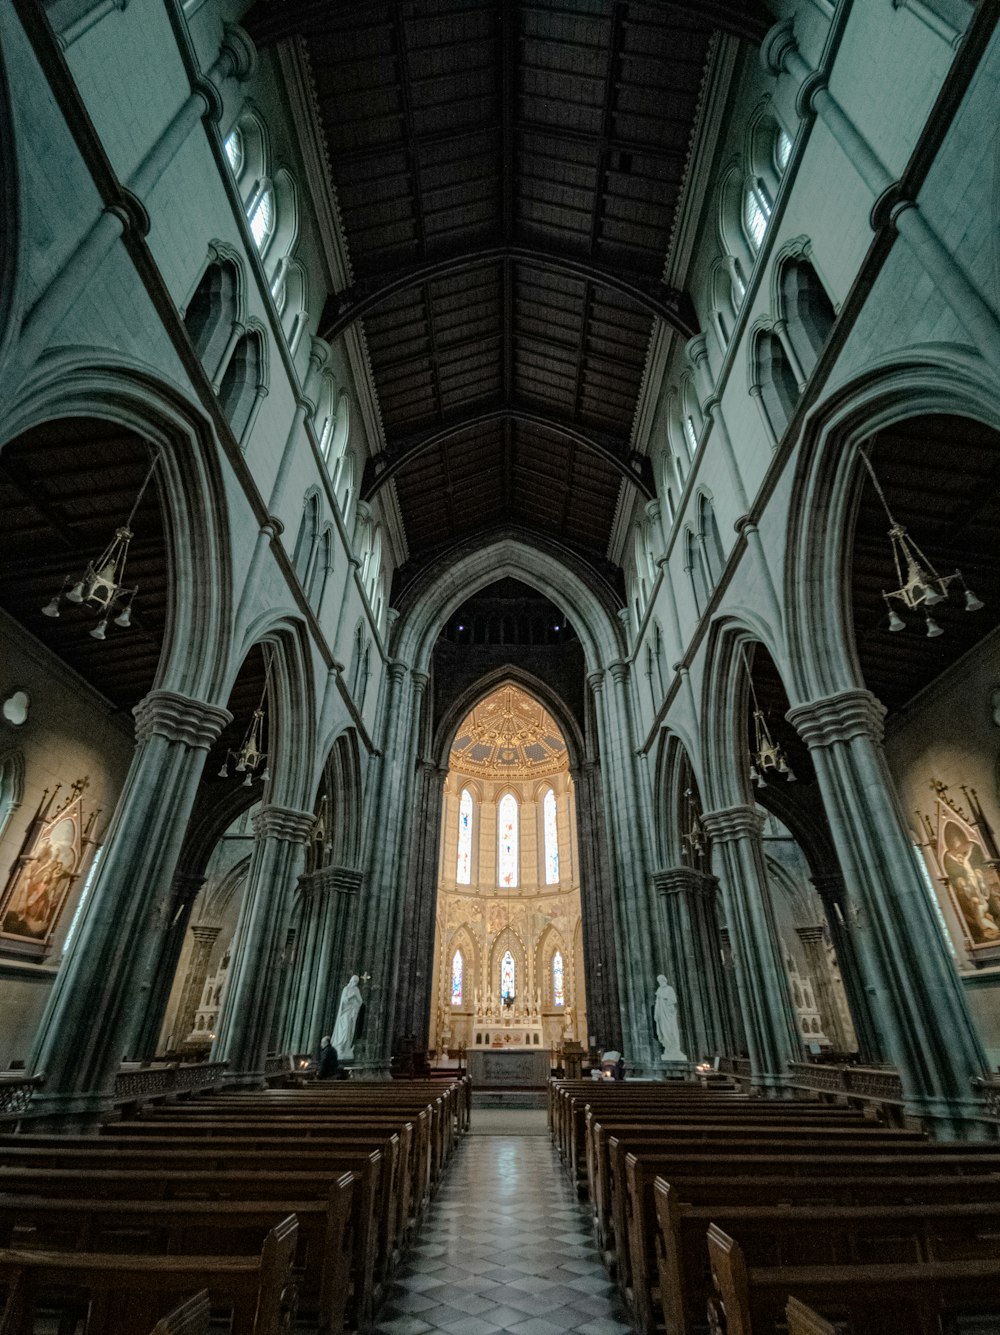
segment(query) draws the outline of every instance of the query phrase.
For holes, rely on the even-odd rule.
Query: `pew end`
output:
[[[793,1296],[789,1298],[786,1308],[786,1316],[788,1324],[788,1335],[838,1335],[836,1326],[821,1316],[809,1306]]]
[[[157,1322],[150,1335],[207,1335],[211,1313],[208,1291],[204,1289],[183,1301]]]

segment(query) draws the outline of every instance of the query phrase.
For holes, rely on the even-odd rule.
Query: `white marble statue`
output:
[[[336,1021],[331,1041],[340,1061],[352,1060],[354,1056],[353,1044],[359,1014],[363,1004],[363,999],[359,986],[359,977],[353,974],[341,994]]]
[[[658,1040],[663,1050],[661,1056],[661,1061],[687,1061],[686,1055],[681,1051],[677,1009],[677,993],[663,974],[657,976],[658,987],[655,995],[654,1010],[654,1019]]]

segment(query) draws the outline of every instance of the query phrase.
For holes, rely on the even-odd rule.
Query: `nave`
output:
[[[7,1335],[341,1335],[345,1332],[548,1335],[571,1330],[585,1335],[785,1335],[990,1335],[1000,1328],[1000,1153],[993,1143],[936,1143],[878,1109],[808,1100],[782,1103],[745,1094],[727,1077],[707,1077],[708,1083],[551,1080],[548,1089],[548,1137],[542,1112],[474,1109],[470,1081],[354,1082],[226,1093],[134,1109],[90,1136],[27,1134],[0,1138],[0,1330]]]

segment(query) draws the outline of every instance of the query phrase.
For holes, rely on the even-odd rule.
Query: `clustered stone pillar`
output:
[[[868,690],[855,689],[790,709],[787,716],[809,746],[847,889],[846,913],[881,1050],[899,1071],[909,1113],[932,1120],[941,1135],[968,1125],[982,1110],[969,1083],[988,1067],[967,1007],[960,980],[949,958],[928,892],[919,873],[906,823],[898,806],[881,742],[885,709]]]
[[[428,1043],[435,937],[435,905],[437,889],[441,818],[444,785],[448,770],[426,760],[417,762],[416,792],[413,804],[412,839],[406,897],[403,912],[402,942],[406,943],[401,953],[395,1008],[394,1037],[414,1035],[416,1052],[426,1051]]]
[[[604,775],[613,777],[615,788],[606,793],[613,853],[618,872],[615,912],[616,940],[619,944],[619,996],[625,1059],[636,1072],[650,1072],[659,1068],[659,1052],[655,1046],[651,1008],[660,966],[653,954],[654,939],[643,832],[649,825],[636,775],[627,663],[616,661],[607,666],[613,689],[606,691],[603,672],[591,673],[588,680],[594,693]]]
[[[253,815],[255,840],[234,940],[213,1055],[228,1062],[230,1073],[251,1084],[262,1083],[279,990],[281,966],[290,916],[292,893],[305,843],[316,821],[312,813],[266,804]]]
[[[796,927],[796,934],[803,948],[808,976],[813,986],[816,1003],[821,1016],[823,1030],[837,1052],[844,1052],[854,1046],[853,1029],[848,1030],[837,1001],[827,946],[826,930],[822,924]]]
[[[606,843],[603,834],[605,819],[601,795],[601,777],[597,762],[589,758],[573,776],[577,802],[580,867],[581,909],[585,958],[586,1005],[589,1035],[593,1035],[600,1050],[621,1050],[623,1040],[618,988],[618,973],[613,900],[613,884],[606,856]]]
[[[411,672],[405,663],[395,658],[388,663],[384,742],[378,767],[378,790],[367,835],[372,851],[371,865],[360,898],[356,927],[351,939],[349,969],[359,974],[370,973],[370,983],[362,983],[366,1006],[363,1035],[355,1045],[356,1061],[375,1075],[388,1074],[391,1050],[393,1007],[401,946],[405,823],[399,815],[409,810],[421,703],[429,679],[425,673]],[[347,978],[338,981],[342,988]]]
[[[346,941],[363,874],[354,868],[331,866],[300,876],[299,883],[298,927],[282,1047],[293,1053],[315,1053],[321,1036],[332,1033],[340,991],[347,978],[342,979]]]
[[[788,1084],[788,1063],[802,1058],[798,1030],[786,979],[785,966],[771,906],[761,835],[765,815],[754,807],[740,806],[703,814],[702,825],[719,857],[721,882],[754,1089],[779,1091]]]
[[[63,1124],[88,1125],[110,1109],[115,1077],[123,1059],[132,1049],[153,986],[154,972],[168,927],[173,877],[208,750],[232,717],[225,709],[169,691],[155,690],[135,707],[137,748],[107,839],[107,852],[68,956],[57,976],[34,1046],[30,1068],[46,1080],[33,1099],[33,1111],[69,1120]]]
[[[653,880],[661,902],[664,918],[664,936],[672,956],[670,980],[677,992],[683,1049],[692,1060],[727,1054],[733,1050],[733,1030],[723,974],[721,936],[716,898],[717,886],[716,880],[686,865],[655,872]]]
[[[169,925],[161,937],[159,955],[152,971],[152,983],[142,1024],[136,1039],[132,1055],[142,1059],[150,1059],[156,1055],[167,1005],[185,940],[194,903],[206,877],[202,873],[179,872],[175,875],[168,912]]]

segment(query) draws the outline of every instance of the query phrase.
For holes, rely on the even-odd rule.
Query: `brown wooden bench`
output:
[[[211,1312],[208,1290],[202,1290],[183,1301],[158,1321],[150,1335],[207,1335]]]
[[[299,1226],[292,1215],[269,1232],[258,1256],[175,1255],[171,1256],[0,1249],[0,1282],[7,1292],[2,1329],[5,1335],[31,1335],[38,1304],[56,1302],[60,1307],[86,1312],[86,1335],[134,1335],[155,1325],[178,1297],[205,1288],[213,1305],[231,1310],[231,1335],[285,1335],[294,1321],[296,1290],[292,1268]]]
[[[708,1249],[714,1289],[709,1325],[721,1335],[751,1335],[773,1331],[792,1296],[841,1323],[845,1322],[852,1335],[925,1335],[940,1328],[943,1313],[988,1316],[1000,1324],[1000,1255],[985,1259],[883,1263],[757,1267],[748,1267],[741,1246],[721,1228],[711,1224],[708,1231]]]
[[[680,1200],[678,1191],[659,1178],[655,1189],[658,1230],[656,1240],[657,1289],[667,1335],[688,1335],[703,1323],[710,1284],[706,1238],[710,1223],[739,1240],[748,1263],[755,1266],[986,1259],[1000,1255],[1000,1190],[993,1200],[975,1203],[960,1201],[931,1204],[840,1204],[782,1205],[767,1203],[719,1205],[690,1204]],[[635,1308],[641,1329],[654,1331],[656,1311],[649,1306],[649,1294],[637,1294]]]
[[[316,1314],[318,1330],[337,1335],[344,1330],[351,1287],[352,1254],[351,1213],[353,1174],[347,1173],[338,1178],[324,1199],[146,1200],[88,1195],[64,1196],[0,1192],[0,1244],[8,1248],[39,1250],[107,1251],[144,1251],[169,1255],[200,1252],[234,1254],[254,1252],[271,1227],[293,1214],[299,1226],[295,1270],[301,1307]]]

